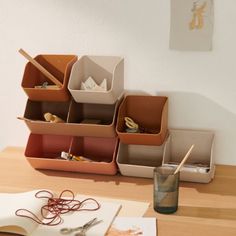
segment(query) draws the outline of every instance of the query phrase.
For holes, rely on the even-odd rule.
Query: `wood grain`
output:
[[[98,175],[44,170],[42,171],[33,169],[29,164],[24,156],[24,148],[18,147],[9,147],[0,152],[0,158],[1,162],[0,169],[0,192],[20,192],[43,188],[50,189],[58,193],[65,189],[70,189],[76,193],[113,198],[117,198],[129,200],[146,201],[150,202],[150,206],[145,215],[157,218],[158,226],[158,236],[220,236],[224,235],[231,236],[236,236],[236,166],[217,165],[214,179],[210,184],[205,184],[181,182],[179,194],[179,209],[175,214],[167,215],[156,213],[153,209],[152,199],[153,189],[153,183],[152,179],[128,177],[119,175],[113,176]],[[9,235],[1,233],[0,235]]]

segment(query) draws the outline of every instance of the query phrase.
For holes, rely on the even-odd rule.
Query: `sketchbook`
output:
[[[87,222],[94,218],[101,220],[101,223],[95,225],[88,230],[86,235],[93,236],[101,236],[106,234],[113,221],[115,217],[118,213],[121,207],[121,203],[107,202],[98,200],[100,207],[97,211],[80,211],[70,212],[62,215],[63,222],[58,225],[54,226],[41,225],[28,218],[16,216],[15,214],[16,210],[21,208],[28,209],[33,212],[40,217],[41,207],[47,203],[47,199],[41,199],[35,198],[35,193],[40,190],[35,190],[30,192],[18,193],[0,193],[0,232],[16,233],[21,235],[40,236],[54,236],[63,235],[60,233],[60,229],[66,227],[72,228],[84,225]],[[85,195],[79,195],[74,198],[81,201],[85,199]],[[85,204],[93,204],[88,202]],[[92,196],[86,196],[87,198]]]

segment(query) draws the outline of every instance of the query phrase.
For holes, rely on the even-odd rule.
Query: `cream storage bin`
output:
[[[122,175],[129,176],[141,177],[152,178],[153,176],[153,171],[155,167],[161,166],[163,157],[164,145],[164,144],[160,146],[140,145],[133,145],[121,143],[119,145],[117,156],[117,163],[120,171]]]
[[[180,180],[184,181],[204,183],[208,183],[213,179],[215,170],[214,159],[213,155],[214,137],[214,133],[209,131],[192,130],[178,129],[169,129],[169,136],[166,142],[164,151],[163,160],[163,165],[166,165],[168,163],[176,163],[176,164],[180,163],[183,158],[193,143],[195,145],[191,154],[187,160],[185,164],[180,173]],[[209,171],[203,172],[203,169],[199,167],[193,168],[187,168],[187,165],[206,165],[208,170]]]
[[[118,98],[120,98],[124,92],[124,61],[121,57],[107,56],[83,56],[73,65],[68,85],[68,88],[75,101],[79,103],[91,103],[110,104],[114,104]],[[81,83],[86,81],[89,76],[93,78],[97,84],[101,84],[104,79],[107,79],[107,91],[81,90]]]

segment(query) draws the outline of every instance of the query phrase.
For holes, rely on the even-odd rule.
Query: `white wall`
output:
[[[236,134],[236,67],[235,63],[236,41],[236,29],[234,24],[236,20],[235,8],[236,4],[234,0],[221,1],[215,0],[215,22],[213,44],[213,52],[184,52],[172,51],[168,49],[170,14],[170,0],[39,0],[0,0],[0,66],[1,70],[0,103],[1,109],[0,124],[0,147],[12,145],[19,146],[25,146],[29,132],[24,123],[15,118],[23,115],[27,98],[20,86],[26,61],[18,52],[18,48],[23,48],[33,56],[44,53],[51,54],[56,53],[69,54],[119,55],[125,57],[125,89],[140,90],[155,94],[164,94],[169,96],[169,127],[184,128],[210,129],[215,131],[216,137],[215,157],[217,163],[236,164],[236,150],[235,146]]]

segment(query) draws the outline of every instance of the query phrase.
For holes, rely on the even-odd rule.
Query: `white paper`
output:
[[[95,198],[101,201],[108,202],[120,203],[122,206],[118,214],[118,216],[127,217],[140,217],[144,215],[148,208],[150,204],[149,202],[134,201],[130,200],[118,199],[109,198],[101,197],[97,197]]]
[[[39,217],[41,208],[43,205],[47,204],[47,199],[41,199],[35,198],[35,194],[38,190],[21,193],[0,194],[0,231],[11,232],[27,235],[36,236],[56,236],[60,235],[60,229],[64,227],[76,227],[81,226],[85,223],[96,217],[98,220],[102,220],[102,222],[90,228],[86,235],[91,236],[104,236],[117,215],[122,216],[139,217],[144,215],[150,203],[118,199],[106,198],[94,196],[80,195],[74,197],[80,201],[90,197],[91,197],[97,200],[101,205],[100,209],[95,211],[83,211],[73,212],[62,215],[63,221],[60,225],[54,226],[39,225],[32,220],[27,218],[21,217],[15,215],[16,210],[21,208],[30,210]],[[92,207],[93,202],[88,202],[88,207]]]
[[[152,236],[156,236],[156,218],[135,217],[117,217],[114,221],[111,227],[106,236],[123,235],[133,235]]]
[[[40,190],[36,190],[34,191],[26,192],[22,193],[0,194],[0,231],[5,232],[11,232],[25,235],[38,236],[56,236],[60,235],[60,229],[64,227],[77,227],[83,225],[94,218],[97,218],[97,220],[102,220],[102,222],[90,228],[88,235],[93,236],[101,236],[105,234],[109,228],[113,221],[115,217],[118,213],[121,207],[121,203],[117,202],[105,202],[101,200],[96,197],[83,195],[76,196],[75,198],[81,201],[85,199],[90,197],[95,199],[99,202],[100,206],[99,210],[93,211],[80,211],[72,212],[62,215],[63,223],[55,226],[39,225],[35,222],[29,218],[21,217],[15,215],[16,210],[21,209],[25,209],[29,210],[35,214],[40,218],[40,212],[42,206],[47,204],[47,199],[41,199],[35,198],[35,193]],[[88,201],[83,207],[90,208],[94,208],[95,206],[93,201]]]
[[[0,231],[19,233],[24,235],[28,233],[29,234],[37,228],[38,224],[35,222],[26,218],[17,216],[15,214],[16,210],[21,209],[19,208],[28,209],[33,212],[39,217],[40,215],[40,208],[48,202],[44,199],[36,199],[34,194],[40,190],[37,190],[33,191],[27,192],[21,193],[1,193],[0,196]]]
[[[33,236],[56,236],[60,235],[60,229],[66,227],[73,228],[84,225],[86,223],[94,218],[97,218],[97,220],[102,220],[102,222],[92,227],[87,231],[86,235],[91,236],[104,236],[118,213],[121,207],[120,203],[109,202],[105,202],[101,201],[95,197],[92,198],[94,198],[99,202],[101,206],[99,210],[93,211],[81,211],[70,213],[63,215],[62,214],[63,219],[63,223],[59,225],[53,226],[47,226],[39,225],[37,229],[30,235]],[[80,195],[75,199],[82,200],[83,200],[89,197],[89,196]]]

